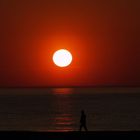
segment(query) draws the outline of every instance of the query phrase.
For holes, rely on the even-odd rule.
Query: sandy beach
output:
[[[77,131],[73,132],[41,132],[25,131],[1,131],[0,134],[1,137],[8,138],[21,139],[21,138],[24,139],[55,139],[66,139],[64,140],[68,139],[72,140],[77,139],[75,140],[80,139],[86,139],[103,138],[124,138],[122,139],[129,138],[139,138],[140,136],[140,131],[98,131],[82,132],[75,132]]]

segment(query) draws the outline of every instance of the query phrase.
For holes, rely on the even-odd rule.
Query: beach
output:
[[[131,138],[129,139],[139,138],[140,136],[140,132],[136,131],[123,131],[125,132],[119,131],[110,131],[90,132],[39,132],[23,131],[5,131],[7,132],[1,131],[0,134],[1,137],[6,138],[4,139],[11,137],[9,138],[20,139],[57,139],[66,140],[66,139],[70,140],[91,139],[96,139],[94,138],[101,139],[99,138],[103,139],[107,138],[112,139],[121,138],[126,139]]]

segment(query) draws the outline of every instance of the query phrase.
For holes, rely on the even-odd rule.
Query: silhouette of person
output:
[[[89,131],[87,130],[86,121],[86,116],[84,110],[81,111],[80,126],[80,130],[81,132],[83,127],[85,130],[85,131]]]

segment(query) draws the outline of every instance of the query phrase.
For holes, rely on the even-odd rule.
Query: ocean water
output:
[[[89,131],[113,131],[115,130],[119,131],[140,130],[140,88],[41,88],[17,88],[19,89],[11,88],[7,89],[0,89],[0,130],[15,130],[38,131],[79,131],[79,123],[81,110],[84,109],[87,116],[87,126]]]

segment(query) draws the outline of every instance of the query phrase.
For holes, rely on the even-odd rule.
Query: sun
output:
[[[66,67],[71,64],[72,60],[72,55],[68,50],[64,49],[59,49],[61,50],[57,50],[53,55],[53,61],[57,66],[62,67]]]

